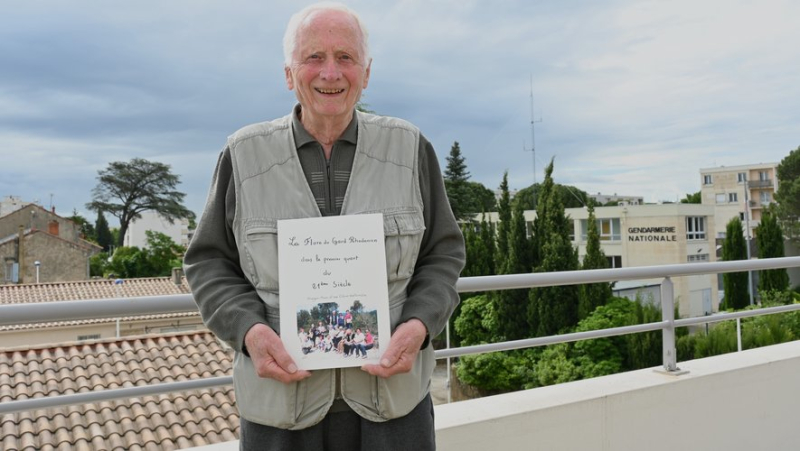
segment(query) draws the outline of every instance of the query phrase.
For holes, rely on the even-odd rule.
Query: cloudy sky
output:
[[[543,179],[543,167],[555,156],[555,180],[594,193],[644,196],[646,202],[674,201],[700,189],[700,168],[779,161],[800,145],[800,2],[773,0],[575,1],[359,0],[346,3],[360,12],[369,29],[373,60],[371,80],[364,99],[377,113],[405,118],[417,124],[436,148],[442,166],[454,140],[459,142],[473,179],[494,190],[507,170],[511,188],[520,189]],[[74,208],[93,220],[86,208],[98,172],[110,162],[140,157],[167,163],[180,177],[188,208],[201,213],[214,165],[227,136],[243,125],[286,115],[295,101],[283,78],[281,39],[290,14],[311,2],[230,0],[225,2],[196,0],[113,2],[96,0],[5,2],[0,19],[0,197],[15,195],[69,215]],[[531,85],[534,98],[535,152],[531,152]]]

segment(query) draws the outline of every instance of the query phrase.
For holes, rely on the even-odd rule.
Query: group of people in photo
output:
[[[318,325],[309,327],[307,331],[304,327],[299,328],[298,337],[300,341],[303,354],[308,354],[314,352],[334,353],[339,354],[346,358],[353,357],[367,359],[367,352],[376,346],[376,339],[369,329],[353,328],[353,315],[348,311],[344,314],[334,314],[329,317],[328,325],[319,320]]]

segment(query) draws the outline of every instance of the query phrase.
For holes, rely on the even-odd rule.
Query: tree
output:
[[[748,272],[723,273],[724,301],[725,308],[732,309],[741,309],[749,305]],[[731,219],[726,226],[726,236],[723,242],[723,261],[746,260],[747,256],[746,242],[743,235],[742,224],[738,216]]]
[[[800,145],[798,148],[790,152],[790,154],[781,161],[777,168],[777,177],[779,180],[779,185],[778,190],[775,195],[775,199],[778,204],[778,216],[782,223],[785,232],[791,240],[800,243]]]
[[[588,204],[589,197],[587,193],[573,186],[557,184],[553,184],[552,188],[537,183],[518,191],[514,198],[514,202],[521,202],[523,205],[523,209],[528,210],[538,209],[539,200],[546,195],[544,191],[550,189],[556,190],[559,194],[564,208],[581,208]]]
[[[470,211],[470,194],[471,189],[468,185],[469,173],[466,166],[465,159],[461,153],[459,144],[456,140],[451,148],[449,156],[447,158],[447,164],[443,176],[448,197],[451,208],[456,219],[466,219],[470,214],[476,211]]]
[[[93,201],[86,205],[89,210],[108,213],[120,220],[120,230],[117,245],[122,247],[126,233],[131,221],[140,217],[143,211],[155,211],[169,221],[184,218],[190,218],[195,215],[182,204],[185,194],[175,189],[180,182],[179,176],[172,174],[170,166],[159,162],[153,162],[139,158],[135,158],[128,162],[111,162],[106,169],[98,171],[98,185],[92,190]]]
[[[591,201],[588,206],[587,235],[586,255],[584,257],[582,265],[582,269],[586,270],[597,269],[604,269],[608,267],[608,261],[600,246],[600,240],[594,212],[594,205]],[[607,303],[612,296],[611,283],[604,283],[586,284],[580,286],[580,298],[578,308],[578,318],[581,319],[588,317],[596,308]]]
[[[84,239],[90,241],[96,241],[96,236],[95,227],[85,218],[78,213],[76,209],[73,209],[72,215],[66,218],[75,223],[79,228],[81,234]]]
[[[497,311],[500,329],[499,334],[506,340],[515,340],[530,337],[530,329],[528,323],[527,316],[529,293],[530,289],[517,289],[513,290],[502,290],[498,295]],[[513,210],[509,242],[508,257],[505,262],[504,274],[513,274],[528,273],[532,271],[532,266],[530,245],[527,235],[526,224],[523,211],[519,203]]]
[[[174,242],[171,237],[165,234],[148,230],[145,232],[147,246],[145,251],[147,259],[152,272],[146,276],[153,277],[166,276],[170,275],[172,268],[182,266],[181,257],[184,250],[181,246]]]
[[[573,247],[570,235],[572,221],[567,218],[558,191],[551,189],[553,185],[552,174],[555,162],[551,160],[545,171],[545,178],[543,196],[539,201],[538,217],[537,240],[541,250],[537,255],[540,260],[535,272],[552,272],[576,270],[579,266],[577,252]],[[528,315],[529,324],[537,336],[552,335],[575,326],[578,321],[579,290],[576,285],[532,288],[530,292],[530,301]]]
[[[785,256],[784,247],[783,231],[774,214],[767,210],[762,216],[757,232],[757,240],[760,259],[769,258],[779,258]],[[773,290],[782,291],[789,289],[789,277],[786,269],[780,268],[781,269],[766,270],[760,271],[759,282],[758,287],[760,292]]]
[[[699,191],[692,194],[688,193],[687,193],[685,198],[681,199],[680,203],[687,204],[701,204],[702,202],[701,192]]]
[[[468,194],[468,213],[488,212],[496,210],[496,200],[495,193],[491,190],[487,188],[481,183],[477,182],[467,181]]]
[[[500,186],[500,198],[498,204],[498,217],[499,221],[497,227],[497,235],[495,259],[495,268],[501,275],[505,264],[504,262],[508,255],[509,235],[512,213],[509,189],[508,188],[508,172],[506,171],[503,176]]]
[[[102,210],[97,210],[97,217],[95,223],[95,227],[97,243],[103,248],[104,252],[109,252],[111,246],[114,242],[113,236]]]

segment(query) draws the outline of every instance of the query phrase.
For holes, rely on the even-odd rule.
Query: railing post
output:
[[[662,320],[668,323],[662,330],[662,337],[663,351],[662,358],[664,371],[670,374],[678,375],[683,373],[677,366],[677,362],[675,342],[674,309],[674,288],[670,277],[666,277],[662,282],[661,287],[661,296]]]

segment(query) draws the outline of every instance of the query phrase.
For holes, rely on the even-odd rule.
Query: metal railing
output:
[[[800,257],[785,257],[773,259],[699,263],[546,273],[469,277],[459,279],[457,287],[459,292],[477,292],[552,286],[574,285],[625,280],[664,278],[661,288],[662,321],[637,325],[496,343],[445,349],[435,351],[436,359],[443,359],[481,353],[501,351],[617,336],[649,331],[662,330],[664,372],[680,375],[675,348],[675,328],[749,317],[800,310],[799,304],[681,319],[674,319],[673,277],[800,267]],[[161,296],[22,304],[0,305],[0,325],[37,323],[196,311],[197,307],[190,295]],[[39,409],[161,394],[170,392],[203,389],[233,384],[232,375],[201,379],[12,401],[0,404],[0,415]]]

